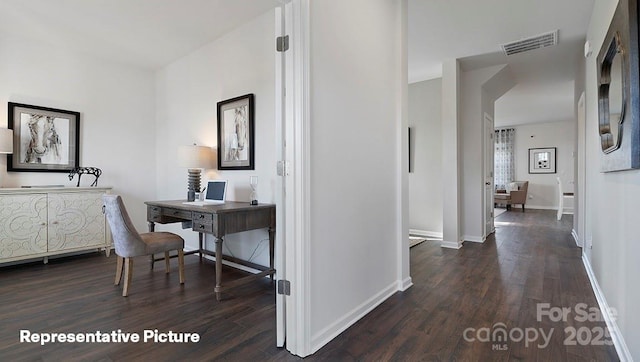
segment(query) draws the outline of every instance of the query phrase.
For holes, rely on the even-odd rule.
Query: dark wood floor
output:
[[[548,317],[536,318],[537,303],[548,303],[553,307],[576,307],[580,302],[595,308],[597,304],[580,259],[580,252],[570,236],[571,217],[565,216],[560,223],[554,219],[555,212],[528,210],[525,214],[514,210],[497,217],[497,233],[483,244],[466,243],[461,250],[442,249],[437,243],[425,242],[411,249],[411,270],[414,286],[404,293],[398,293],[308,359],[337,360],[529,360],[549,361],[570,360],[618,360],[613,346],[565,346],[565,328],[581,328],[595,331],[606,326],[601,322],[578,322],[571,313],[565,322],[551,322]],[[275,347],[274,290],[267,279],[230,291],[222,302],[216,302],[213,292],[214,264],[209,262],[199,263],[196,256],[186,256],[186,286],[179,286],[177,271],[165,276],[161,262],[152,273],[144,259],[136,260],[132,287],[129,298],[120,297],[121,288],[112,286],[116,260],[95,254],[54,260],[49,265],[35,264],[0,268],[0,361],[27,360],[247,360],[297,360],[285,350]],[[145,329],[200,333],[201,341],[197,344],[54,344],[43,346],[19,343],[20,329],[36,332],[108,332],[116,330],[141,333]],[[496,330],[496,323],[503,323],[507,330],[542,329],[546,335],[553,329],[549,345],[538,349],[541,338],[527,347],[524,341],[499,343],[464,340],[464,332],[468,328]],[[240,276],[240,272],[225,269],[225,279]]]

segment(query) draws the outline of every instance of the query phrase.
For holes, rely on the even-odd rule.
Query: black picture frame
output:
[[[254,96],[252,93],[218,102],[217,105],[217,136],[218,140],[217,155],[218,170],[255,170],[255,140],[254,117]]]
[[[68,172],[79,166],[80,130],[80,112],[38,106],[18,103],[8,102],[8,128],[13,130],[13,154],[7,155],[7,172]]]
[[[549,147],[547,148],[530,148],[529,151],[528,163],[529,165],[529,174],[555,174],[557,171],[557,147]]]

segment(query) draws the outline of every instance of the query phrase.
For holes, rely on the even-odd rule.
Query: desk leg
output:
[[[204,234],[200,232],[199,235],[199,252],[200,262],[202,262],[203,254],[203,242]]]
[[[216,285],[214,291],[216,295],[216,298],[219,302],[221,298],[221,293],[222,285],[221,287],[222,277],[222,250],[223,238],[221,237],[217,238],[216,236],[215,241],[215,255],[216,259],[215,263],[216,273]]]
[[[155,230],[155,223],[151,221],[148,221],[148,226],[149,232],[154,232]],[[150,269],[153,270],[154,268],[155,255],[151,253],[150,258]]]
[[[269,236],[269,247],[270,265],[270,269],[274,270],[274,262],[275,242],[275,228],[271,226],[268,230]],[[271,274],[270,277],[273,282],[274,279],[274,274]]]

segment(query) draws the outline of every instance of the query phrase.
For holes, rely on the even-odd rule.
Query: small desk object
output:
[[[247,202],[239,202],[229,201],[221,205],[205,205],[183,204],[184,200],[173,200],[169,201],[146,201],[149,231],[154,232],[156,223],[165,224],[178,222],[191,223],[192,230],[199,233],[199,250],[184,254],[191,254],[198,253],[201,259],[203,254],[211,255],[216,257],[216,283],[214,291],[219,301],[223,291],[232,287],[244,284],[252,280],[270,275],[272,279],[275,272],[274,265],[275,215],[275,204],[265,204],[251,205]],[[225,236],[229,234],[257,229],[267,228],[269,235],[269,268],[264,266],[228,256],[224,256],[222,252],[222,246]],[[222,259],[259,270],[261,272],[222,285]],[[203,233],[207,233],[213,236],[215,240],[215,253],[203,248]]]

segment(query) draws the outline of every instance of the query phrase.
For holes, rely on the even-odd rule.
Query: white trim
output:
[[[286,106],[284,96],[285,83],[288,77],[290,78],[292,73],[292,69],[285,69],[286,62],[284,58],[286,53],[274,51],[275,63],[275,117],[276,123],[275,132],[277,161],[286,161],[287,159],[285,144],[286,136],[285,132],[286,128]],[[277,223],[276,224],[274,263],[276,269],[275,280],[288,280],[285,273],[286,258],[284,238],[285,234],[284,227],[287,218],[285,211],[288,206],[284,197],[286,184],[285,177],[277,177],[275,190],[276,216]],[[286,296],[277,293],[276,298],[276,347],[281,348],[285,346],[286,336]],[[275,21],[275,38],[286,35],[285,24],[286,13],[285,6],[282,3],[276,7],[274,19]]]
[[[546,210],[556,210],[557,212],[558,207],[556,206],[542,206],[532,205],[526,204],[525,209],[529,209]],[[513,209],[513,206],[512,207]]]
[[[410,256],[408,240],[409,236],[409,208],[408,145],[407,133],[408,125],[408,52],[407,48],[408,26],[408,0],[402,0],[397,7],[396,18],[397,22],[396,33],[396,52],[400,58],[395,67],[396,75],[396,140],[398,145],[396,149],[396,178],[397,182],[396,189],[397,200],[396,205],[396,268],[397,290],[404,291],[413,285],[410,273]]]
[[[494,185],[489,187],[495,187],[494,165],[495,161],[495,142],[494,138],[495,132],[495,123],[493,118],[488,113],[484,112],[482,128],[482,184],[481,188],[482,200],[481,210],[482,220],[482,229],[483,237],[477,241],[463,237],[464,240],[468,240],[476,242],[484,242],[487,236],[495,231],[495,220],[494,209],[495,203],[493,191],[487,189],[488,185]],[[491,164],[490,177],[486,174],[488,164]],[[487,210],[490,206],[490,217],[487,217]],[[487,144],[487,137],[490,135],[491,142]],[[490,126],[489,134],[487,134],[487,126]],[[487,191],[491,195],[487,199]],[[487,226],[490,222],[489,231]]]
[[[408,277],[403,280],[401,280],[397,281],[397,287],[398,291],[402,291],[403,292],[405,291],[412,286],[413,286],[412,279],[411,277]]]
[[[443,233],[441,232],[430,231],[415,229],[410,229],[409,232],[410,235],[420,236],[428,238],[441,239],[443,238]]]
[[[462,247],[462,243],[461,242],[443,241],[441,243],[441,247],[446,248],[455,249],[459,249]]]
[[[397,281],[389,285],[368,300],[347,313],[327,327],[317,333],[312,339],[312,348],[311,353],[314,353],[370,312],[387,299],[397,292],[397,285],[402,281]]]
[[[486,241],[486,237],[482,236],[470,236],[466,235],[462,238],[466,241],[468,241],[478,243],[483,243]]]
[[[621,361],[633,361],[633,359],[622,334],[618,326],[616,321],[612,318],[608,312],[610,309],[604,294],[599,285],[587,256],[583,252],[582,260],[589,278],[590,282],[598,303],[601,310],[601,314],[604,318],[613,343]]]
[[[310,138],[310,0],[292,0],[290,4],[291,8],[291,16],[290,53],[286,67],[294,69],[292,79],[286,83],[287,91],[291,96],[286,98],[291,105],[291,119],[286,132],[290,132],[286,138],[294,140],[286,148],[287,157],[291,163],[290,173],[287,177],[287,198],[294,207],[286,209],[286,213],[293,212],[293,217],[287,218],[285,227],[294,235],[287,235],[286,256],[286,275],[291,283],[291,295],[286,298],[286,349],[293,354],[304,357],[310,354],[311,335],[310,260]]]
[[[532,205],[526,204],[525,209],[547,210],[553,210],[557,211],[559,207],[555,206],[542,206]],[[573,208],[569,208],[565,207],[563,213],[564,214],[573,214]]]
[[[572,230],[571,234],[578,247],[581,247],[581,244],[577,233],[575,229],[572,229]]]

